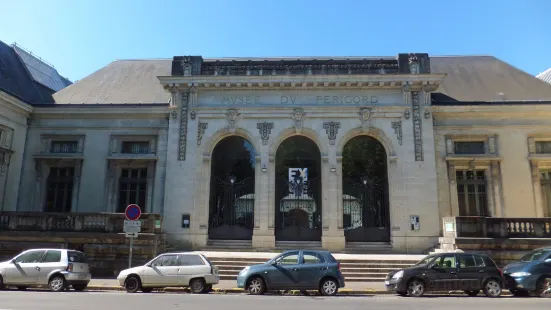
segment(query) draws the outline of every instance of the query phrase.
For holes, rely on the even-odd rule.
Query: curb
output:
[[[362,290],[342,289],[337,293],[342,296],[353,295],[398,295],[394,293],[384,290],[366,289]],[[124,287],[116,286],[89,285],[86,290],[93,291],[125,291]],[[211,293],[216,294],[245,294],[246,290],[239,288],[231,288],[227,289],[221,288],[213,288]],[[192,293],[188,288],[165,288],[163,289],[157,289],[153,292],[176,293]],[[435,294],[429,294],[427,295],[450,296],[466,296],[464,292],[460,291],[451,291],[449,292],[443,292]],[[301,290],[289,290],[284,292],[279,295],[302,295]],[[308,293],[312,296],[318,296],[320,295],[318,291],[313,291],[309,290]],[[512,296],[508,291],[504,291],[501,296]],[[479,296],[483,296],[485,295],[481,292]]]

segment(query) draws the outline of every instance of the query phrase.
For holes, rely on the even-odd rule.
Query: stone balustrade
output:
[[[551,218],[506,218],[484,217],[477,217],[464,216],[460,217],[447,217],[443,219],[443,234],[445,238],[551,238]]]
[[[125,219],[124,213],[57,213],[35,212],[0,212],[0,231],[38,231],[71,232],[104,233],[122,233]],[[158,234],[162,233],[162,217],[158,214],[142,214],[140,220],[142,222],[141,233]]]

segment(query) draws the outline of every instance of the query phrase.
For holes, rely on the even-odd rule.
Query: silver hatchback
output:
[[[64,249],[34,249],[25,251],[8,261],[0,263],[0,289],[10,286],[14,286],[21,290],[25,289],[32,286],[42,286],[47,285],[50,290],[57,292],[67,290],[71,285],[75,291],[83,291],[87,286],[91,279],[90,268],[86,258],[85,254],[79,251]]]

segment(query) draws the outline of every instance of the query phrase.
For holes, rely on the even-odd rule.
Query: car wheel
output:
[[[407,289],[407,293],[409,296],[416,297],[422,297],[425,291],[425,286],[424,282],[419,279],[414,278],[408,282]]]
[[[538,280],[537,284],[536,295],[540,297],[549,298],[551,297],[551,277],[542,277],[542,278]]]
[[[51,291],[56,292],[60,292],[66,290],[67,287],[65,279],[62,275],[55,275],[51,277],[48,283],[48,286]]]
[[[265,293],[266,289],[264,282],[261,278],[257,277],[253,277],[255,278],[250,279],[248,283],[247,289],[250,295],[262,295]]]
[[[125,288],[128,293],[135,293],[139,291],[141,287],[141,284],[139,279],[135,276],[130,276],[132,277],[128,277],[125,282]]]
[[[333,279],[330,278],[322,280],[322,281],[320,285],[320,291],[321,295],[326,296],[334,296],[336,295],[338,291],[338,287],[337,282]]]
[[[29,287],[25,286],[17,286],[17,289],[20,290],[25,290]]]
[[[87,288],[87,284],[76,284],[72,285],[72,286],[74,290],[79,292],[83,291]]]
[[[471,297],[475,297],[479,294],[480,290],[465,290],[464,293]]]
[[[484,285],[483,291],[487,297],[493,297],[491,298],[499,297],[502,293],[502,289],[501,285],[499,281],[495,279],[488,279]]]
[[[144,293],[151,293],[153,290],[153,288],[151,287],[142,287],[141,291]]]
[[[205,292],[206,286],[205,281],[202,279],[193,279],[192,281],[191,279],[190,286],[191,292],[195,294],[200,294]]]

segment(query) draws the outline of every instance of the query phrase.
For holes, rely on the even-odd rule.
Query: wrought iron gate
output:
[[[221,240],[248,240],[252,238],[254,223],[254,201],[255,197],[254,190],[255,189],[254,178],[248,178],[239,182],[233,177],[225,179],[216,178],[211,190],[209,222],[209,238]]]
[[[290,182],[282,176],[276,186],[276,215],[275,219],[276,223],[275,234],[276,240],[285,241],[321,241],[322,225],[321,182],[320,177],[311,179],[301,184]]]
[[[390,241],[390,227],[388,200],[388,185],[386,179],[374,179],[364,178],[360,180],[354,179],[347,179],[343,180],[343,218],[346,242],[386,242]]]

